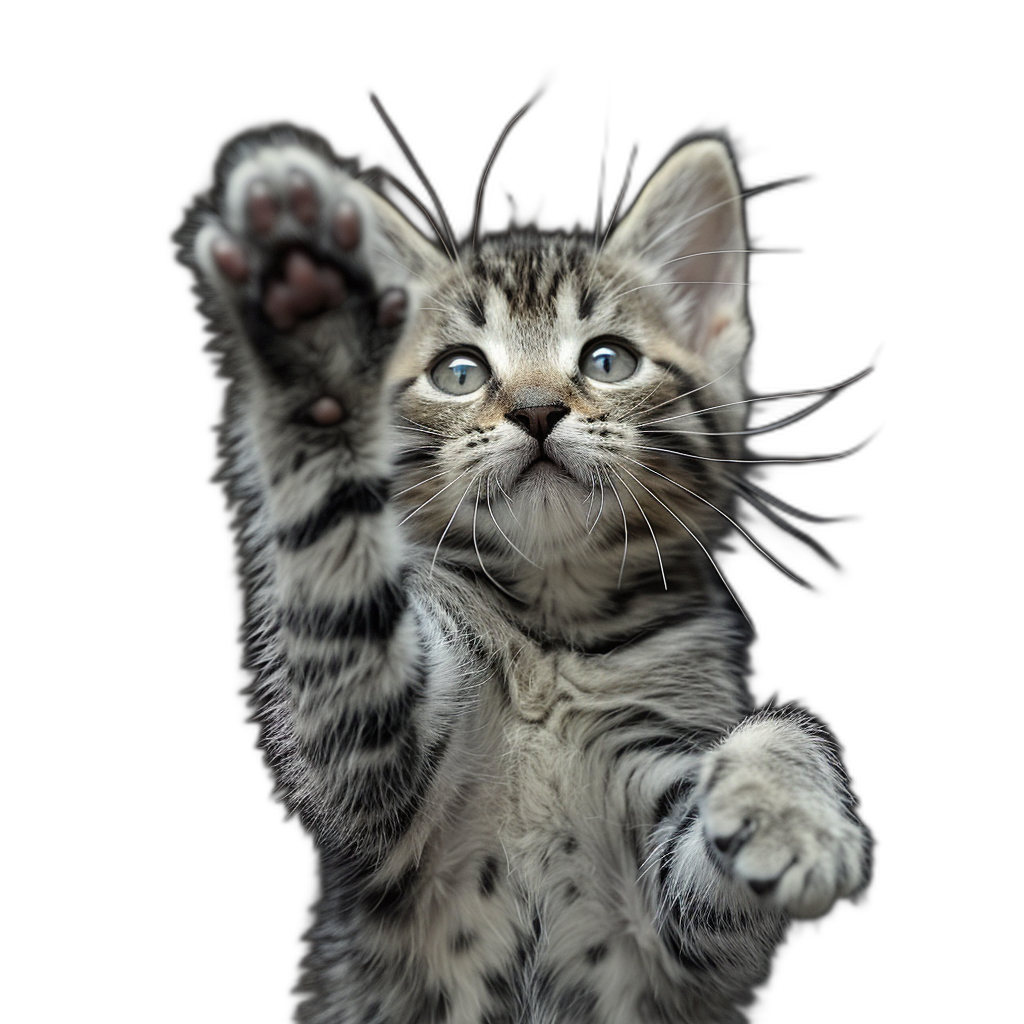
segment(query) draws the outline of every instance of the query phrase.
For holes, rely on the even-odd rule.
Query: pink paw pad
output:
[[[243,284],[249,277],[249,266],[244,254],[240,245],[227,237],[215,240],[211,247],[211,254],[220,272],[229,280],[237,284]]]
[[[333,237],[339,246],[346,251],[350,251],[358,245],[361,238],[361,226],[357,209],[351,201],[343,200],[335,210],[331,223]]]
[[[279,212],[278,202],[267,183],[262,180],[256,180],[249,187],[246,204],[246,212],[251,226],[254,232],[261,235],[266,235],[271,233],[276,223]]]
[[[402,288],[391,288],[384,292],[378,301],[377,316],[377,322],[378,326],[387,328],[397,326],[405,317],[408,303],[407,294]]]
[[[318,426],[331,426],[340,422],[343,416],[343,411],[341,405],[335,398],[328,396],[322,396],[310,408],[310,416]]]
[[[287,256],[284,266],[284,280],[275,282],[268,288],[264,300],[264,310],[274,325],[283,330],[293,327],[299,319],[327,308],[333,308],[342,304],[348,295],[341,274],[330,267],[318,267],[308,255],[301,251],[293,251]]]
[[[319,199],[313,183],[309,176],[304,172],[299,170],[294,170],[289,173],[288,180],[288,202],[289,208],[294,217],[302,224],[310,227],[316,223],[319,212]]]

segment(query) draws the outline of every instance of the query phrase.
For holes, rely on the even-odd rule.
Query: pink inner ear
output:
[[[725,328],[729,326],[733,319],[731,315],[719,312],[712,319],[708,327],[707,333],[710,341],[716,338]]]
[[[663,286],[651,289],[650,297],[678,323],[680,343],[706,353],[745,307],[746,257],[743,251],[747,248],[739,182],[726,145],[717,139],[699,139],[685,145],[667,159],[644,186],[641,193],[612,236],[608,251],[644,261],[654,280]]]

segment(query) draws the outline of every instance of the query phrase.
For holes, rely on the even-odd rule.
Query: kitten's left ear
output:
[[[607,247],[608,253],[640,264],[638,269],[652,287],[644,291],[667,312],[681,344],[703,356],[722,373],[741,359],[751,336],[746,312],[747,242],[740,183],[730,149],[720,138],[700,138],[684,144],[666,159],[644,186],[634,204],[614,230]]]

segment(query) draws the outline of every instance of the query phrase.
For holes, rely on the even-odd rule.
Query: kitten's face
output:
[[[669,314],[629,259],[595,254],[580,242],[545,240],[487,248],[448,272],[422,301],[422,320],[401,367],[405,382],[397,399],[404,471],[400,498],[420,539],[427,544],[515,552],[541,566],[567,554],[621,558],[628,536],[665,545],[687,538],[687,529],[705,540],[719,526],[728,486],[720,459],[736,457],[735,436],[710,433],[740,429],[742,416],[736,406],[695,415],[739,397],[738,366],[715,383],[704,358],[680,344]]]

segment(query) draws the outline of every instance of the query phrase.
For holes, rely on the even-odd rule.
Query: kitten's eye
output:
[[[441,357],[430,372],[431,380],[440,390],[453,395],[465,395],[476,391],[484,385],[490,377],[491,373],[485,361],[479,355],[469,352],[449,352]]]
[[[585,375],[597,381],[612,383],[621,381],[633,375],[639,363],[639,357],[634,351],[622,342],[609,338],[602,338],[588,344],[583,350],[580,360],[580,368]]]

